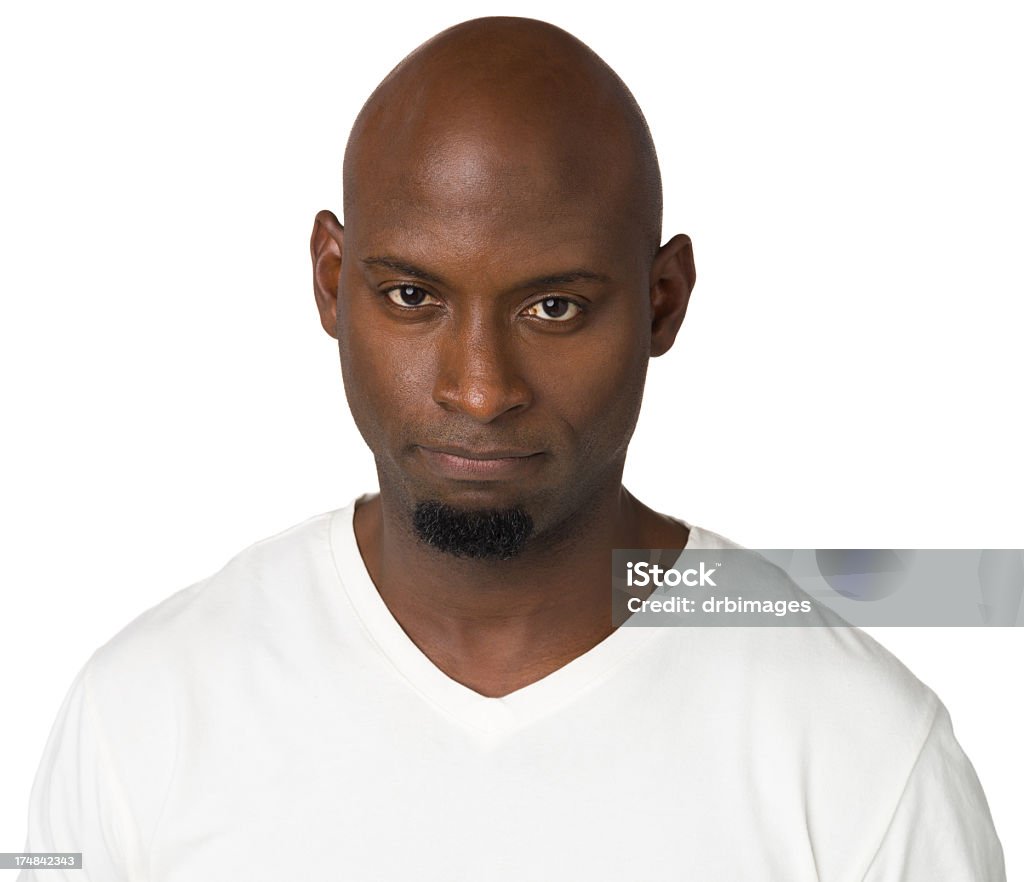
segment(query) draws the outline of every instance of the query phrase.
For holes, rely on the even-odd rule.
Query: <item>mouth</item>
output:
[[[522,477],[538,465],[543,456],[543,452],[530,450],[506,448],[485,450],[477,450],[454,447],[434,447],[418,446],[417,451],[430,470],[438,476],[452,480],[473,481],[503,481]]]

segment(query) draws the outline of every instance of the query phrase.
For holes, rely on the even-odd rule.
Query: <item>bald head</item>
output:
[[[406,57],[375,90],[356,119],[346,151],[344,170],[344,210],[347,229],[359,224],[361,204],[373,199],[377,213],[401,213],[420,203],[455,218],[476,217],[482,222],[523,209],[524,219],[537,210],[557,215],[565,206],[593,208],[595,222],[620,227],[648,260],[657,252],[661,233],[661,182],[654,146],[641,111],[626,86],[603,60],[576,38],[551,24],[523,18],[482,18],[460,24],[435,36]]]

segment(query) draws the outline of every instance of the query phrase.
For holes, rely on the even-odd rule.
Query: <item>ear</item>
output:
[[[650,296],[652,322],[651,331],[651,356],[660,356],[671,348],[681,325],[696,278],[691,242],[688,236],[680,234],[675,236],[659,249],[652,265],[651,275]]]
[[[331,211],[322,210],[316,216],[310,242],[310,248],[313,267],[314,292],[322,326],[330,336],[337,338],[337,305],[343,248],[343,227]]]

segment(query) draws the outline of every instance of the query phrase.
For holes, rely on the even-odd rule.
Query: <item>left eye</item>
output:
[[[384,292],[386,297],[398,306],[409,308],[420,306],[429,301],[434,299],[431,295],[421,288],[411,285],[400,285]]]
[[[563,322],[575,317],[581,310],[578,304],[564,298],[552,297],[536,302],[525,310],[525,314],[543,318],[549,320]]]

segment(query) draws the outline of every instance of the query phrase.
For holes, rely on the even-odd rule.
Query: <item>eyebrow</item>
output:
[[[516,284],[515,288],[539,288],[552,287],[569,284],[579,281],[587,281],[607,283],[611,280],[607,275],[584,269],[574,269],[553,274],[536,277]],[[361,262],[368,267],[381,267],[401,273],[409,277],[444,286],[444,281],[431,273],[405,261],[389,256],[364,257]]]
[[[392,257],[382,256],[380,257],[368,257],[361,260],[364,265],[370,267],[383,267],[410,277],[436,284],[443,285],[443,280],[430,273],[404,261]]]

